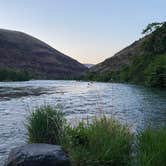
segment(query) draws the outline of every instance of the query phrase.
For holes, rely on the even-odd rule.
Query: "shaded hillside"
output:
[[[97,65],[93,66],[87,74],[86,79],[101,81],[127,82],[143,84],[151,86],[164,87],[166,86],[166,24],[165,22],[162,26],[150,34],[139,40],[135,42],[128,47],[119,52],[112,57]]]
[[[91,64],[84,64],[87,68],[90,68],[95,65]]]
[[[33,37],[21,32],[8,30],[0,29],[0,70],[7,70],[8,74],[10,69],[14,70],[12,71],[27,73],[31,74],[34,78],[43,79],[58,79],[71,78],[80,76],[83,72],[87,70],[87,68],[86,67],[75,60],[65,55],[51,47],[45,43]]]
[[[141,39],[135,42],[129,46],[125,48],[119,52],[114,55],[113,57],[109,58],[102,62],[92,67],[91,70],[93,72],[97,72],[101,73],[109,71],[117,71],[124,65],[129,65],[132,61],[132,59],[141,54],[142,54],[143,49],[142,51],[141,46],[143,42],[145,39],[146,38],[142,39]]]

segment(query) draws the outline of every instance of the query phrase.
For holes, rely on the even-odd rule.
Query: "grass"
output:
[[[26,126],[28,133],[28,142],[31,143],[41,143],[58,144],[60,143],[64,133],[64,129],[66,121],[64,117],[64,115],[58,107],[53,107],[46,105],[45,105],[38,108],[37,108],[31,112],[27,119]]]
[[[127,166],[131,165],[138,166],[166,166],[166,127],[157,130],[153,129],[147,129],[139,133],[136,138],[130,131],[129,128],[125,125],[120,124],[117,120],[111,118],[107,118],[103,115],[98,118],[96,117],[90,120],[82,121],[76,126],[74,127],[66,122],[64,115],[58,107],[53,107],[45,105],[35,109],[31,112],[27,119],[26,126],[28,133],[28,143],[42,143],[57,144],[61,145],[68,154],[72,162],[72,166],[105,166],[109,165],[114,166]],[[135,148],[132,148],[135,141]],[[136,155],[133,156],[135,153],[136,150]]]
[[[120,166],[125,165],[129,165],[131,158],[132,135],[127,127],[122,125],[118,122],[116,120],[107,118],[103,116],[99,118],[94,118],[90,123],[87,119],[87,121],[80,122],[77,127],[73,127],[69,125],[66,131],[66,137],[65,141],[63,145],[64,147],[67,151],[72,161],[73,165],[79,166],[83,166],[87,165],[88,166],[103,165],[103,166],[107,165]]]
[[[138,135],[138,162],[140,166],[166,166],[166,127],[159,129],[147,129]]]
[[[110,165],[110,164],[115,166],[128,165],[131,159],[130,155],[132,142],[132,136],[129,130],[126,126],[121,125],[120,123],[115,120],[106,118],[107,117],[103,116],[99,119],[95,118],[90,122],[88,120],[80,123],[75,127],[70,126],[72,125],[67,124],[63,113],[57,108],[49,106],[43,106],[38,108],[31,112],[27,119],[26,126],[28,133],[28,143],[41,143],[60,144],[70,156],[73,165],[87,166],[98,165]]]

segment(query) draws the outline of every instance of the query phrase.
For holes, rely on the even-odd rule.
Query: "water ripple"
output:
[[[46,103],[52,105],[61,104],[68,120],[76,123],[80,119],[94,116],[101,113],[105,113],[108,116],[113,116],[118,119],[123,123],[127,123],[131,127],[133,131],[146,127],[148,125],[152,125],[155,127],[163,125],[166,121],[166,92],[163,91],[145,88],[140,86],[120,84],[102,83],[94,83],[71,81],[29,81],[25,82],[0,82],[0,162],[4,161],[10,150],[16,146],[24,145],[26,141],[26,131],[24,125],[25,119],[29,112],[29,110]]]

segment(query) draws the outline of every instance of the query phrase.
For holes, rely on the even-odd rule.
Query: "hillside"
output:
[[[127,82],[147,85],[150,86],[165,87],[166,85],[166,23],[163,23],[163,25],[150,34],[135,42],[121,51],[116,54],[112,57],[108,59],[107,59],[103,62],[92,67],[87,74],[85,79],[92,80],[100,81],[123,82]]]
[[[71,78],[80,76],[83,72],[87,70],[87,68],[86,67],[75,60],[67,56],[62,53],[51,47],[45,43],[31,36],[21,32],[8,30],[0,29],[0,79],[5,79],[5,75],[9,75],[9,76],[10,77],[6,79],[11,79],[10,75],[23,73],[22,75],[26,75],[28,72],[28,74],[33,76],[33,78],[38,79],[58,79]]]
[[[84,64],[87,68],[90,68],[95,65],[91,64]]]

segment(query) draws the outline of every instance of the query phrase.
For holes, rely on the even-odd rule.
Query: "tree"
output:
[[[149,24],[148,24],[146,28],[144,30],[143,28],[142,34],[149,34],[162,26],[165,22],[157,23],[159,22],[154,22]]]

